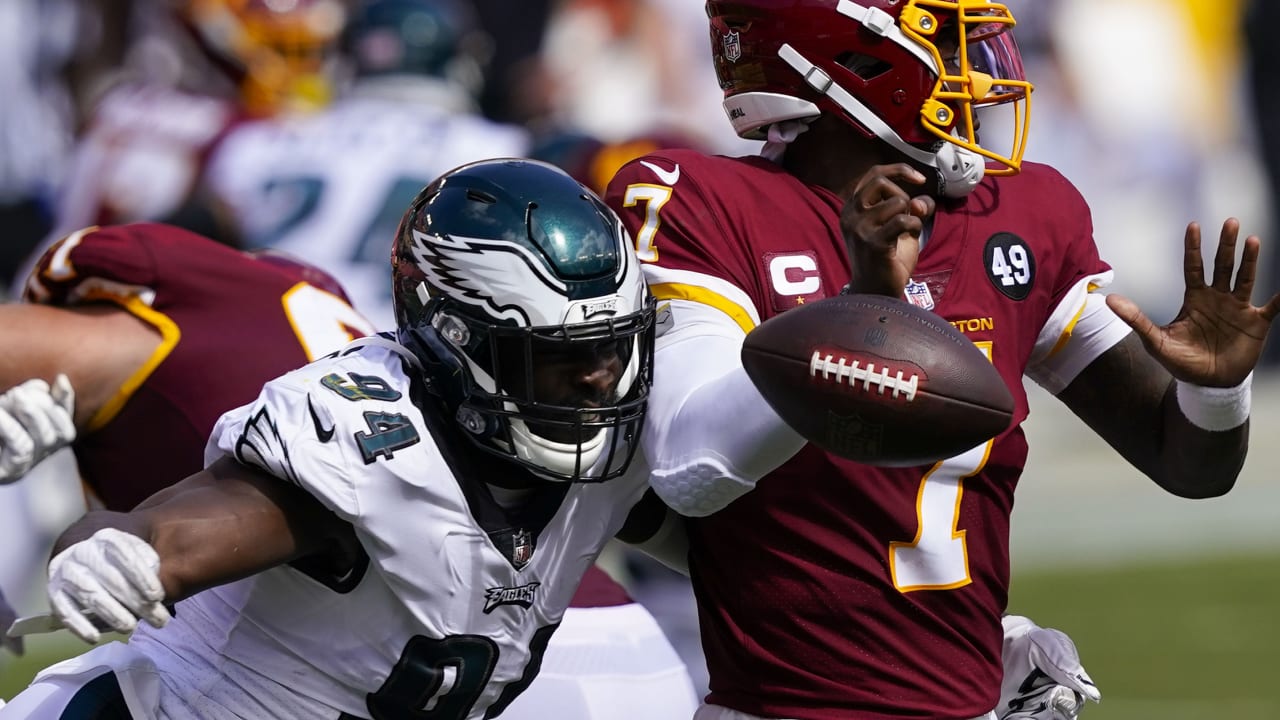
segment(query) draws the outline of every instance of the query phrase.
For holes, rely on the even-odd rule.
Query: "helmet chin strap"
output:
[[[924,150],[908,143],[872,111],[830,78],[828,74],[809,61],[789,44],[783,44],[778,51],[779,56],[805,78],[810,87],[830,98],[840,107],[879,138],[909,158],[936,171],[939,191],[944,197],[959,198],[967,196],[981,181],[986,171],[982,155],[954,143],[942,141],[932,150]]]
[[[934,156],[940,195],[951,198],[962,198],[974,190],[981,182],[985,173],[985,160],[980,154],[954,143],[942,141]]]
[[[577,471],[580,476],[595,464],[602,452],[607,431],[603,429],[580,444],[556,442],[542,437],[531,431],[523,420],[511,417],[509,424],[515,453],[523,460],[562,475],[572,475]]]

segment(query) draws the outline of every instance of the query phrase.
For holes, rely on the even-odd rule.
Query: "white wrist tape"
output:
[[[1183,414],[1193,425],[1208,431],[1225,431],[1239,427],[1249,418],[1251,407],[1251,384],[1253,373],[1251,372],[1239,385],[1227,388],[1205,387],[1177,380],[1176,393],[1178,405]]]

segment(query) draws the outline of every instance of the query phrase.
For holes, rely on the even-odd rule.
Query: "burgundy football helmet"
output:
[[[765,139],[769,126],[782,121],[812,119],[823,113],[837,114],[869,137],[878,137],[918,163],[938,169],[941,191],[948,196],[966,195],[986,174],[1005,175],[1018,172],[1025,144],[1032,86],[1024,77],[1020,54],[1010,31],[1015,21],[1005,5],[983,0],[707,0],[715,68],[724,96],[724,108],[738,135],[750,139]],[[997,151],[979,144],[973,110],[1006,102],[1014,105],[1013,139],[1008,148]]]
[[[238,84],[241,104],[252,115],[269,115],[284,110],[312,110],[326,105],[332,96],[340,36],[347,20],[348,9],[346,0],[169,0],[179,20],[191,34],[202,52],[215,66]]]

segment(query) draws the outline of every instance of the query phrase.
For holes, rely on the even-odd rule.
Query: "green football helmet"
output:
[[[399,342],[414,352],[423,365],[426,383],[478,447],[521,464],[543,478],[565,481],[598,481],[622,475],[632,458],[640,435],[652,373],[655,300],[646,287],[630,238],[619,219],[597,196],[554,165],[529,160],[497,159],[467,164],[445,174],[421,191],[401,221],[392,255],[393,297]],[[554,357],[605,357],[618,367],[613,392],[575,406],[534,392],[534,368]]]

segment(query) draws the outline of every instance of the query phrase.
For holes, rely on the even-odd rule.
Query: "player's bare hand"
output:
[[[840,223],[852,266],[851,291],[900,297],[916,266],[920,249],[920,238],[926,223],[937,207],[934,199],[926,194],[910,195],[905,186],[923,186],[927,180],[924,175],[906,163],[873,166],[858,182],[841,212]]]
[[[1114,294],[1106,299],[1111,309],[1134,329],[1150,353],[1166,367],[1175,378],[1198,385],[1213,387],[1232,387],[1242,382],[1258,362],[1270,325],[1280,311],[1280,294],[1272,297],[1261,308],[1251,303],[1261,243],[1255,235],[1246,238],[1238,271],[1235,265],[1235,252],[1239,230],[1239,221],[1231,217],[1222,226],[1211,278],[1206,282],[1201,249],[1201,233],[1198,223],[1189,224],[1185,233],[1184,267],[1185,292],[1182,308],[1173,321],[1163,327],[1155,325],[1132,301]]]

